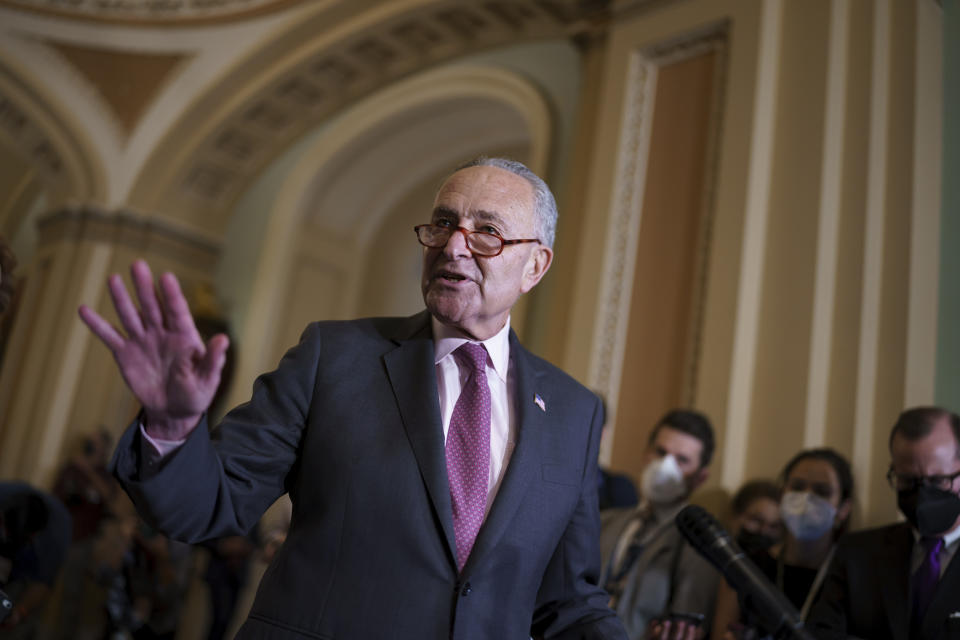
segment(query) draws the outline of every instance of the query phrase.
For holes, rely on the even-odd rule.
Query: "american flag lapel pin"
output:
[[[540,393],[535,393],[534,398],[534,402],[542,411],[546,412],[546,405],[543,399],[539,394]]]

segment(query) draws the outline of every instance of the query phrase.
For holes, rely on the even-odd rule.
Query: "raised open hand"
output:
[[[223,334],[214,335],[205,345],[199,334],[176,277],[169,273],[161,274],[155,289],[151,270],[143,260],[137,260],[131,267],[131,275],[140,307],[134,304],[120,276],[115,274],[108,279],[109,291],[124,331],[113,326],[85,304],[79,308],[79,316],[92,331],[111,350],[125,381],[144,408],[146,427],[151,436],[172,440],[183,439],[196,426],[202,414],[210,405],[218,386],[229,339]]]

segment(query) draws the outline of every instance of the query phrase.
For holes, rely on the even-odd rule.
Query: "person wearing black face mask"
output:
[[[766,480],[753,480],[745,484],[735,493],[731,502],[732,515],[731,530],[739,547],[748,555],[757,552],[767,550],[780,541],[783,533],[783,527],[780,517],[780,489],[775,482]]]
[[[811,613],[810,626],[817,638],[839,638],[941,640],[960,637],[960,561],[954,561],[960,542],[960,416],[939,407],[920,407],[903,411],[892,430],[889,441],[891,463],[887,478],[896,495],[897,504],[908,522],[851,534],[840,543],[820,599]]]

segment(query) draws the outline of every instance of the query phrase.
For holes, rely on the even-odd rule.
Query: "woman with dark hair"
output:
[[[769,549],[781,540],[783,528],[780,516],[780,500],[781,490],[778,484],[769,480],[753,480],[744,484],[734,495],[731,502],[732,516],[730,530],[738,545],[748,554]]]
[[[786,596],[805,618],[821,586],[833,553],[835,540],[847,529],[853,495],[853,479],[849,464],[845,458],[831,448],[802,450],[787,463],[781,475],[780,515],[785,529],[783,543],[767,550],[753,553],[749,557],[757,566]],[[743,610],[735,591],[723,581],[718,590],[712,637],[733,640],[763,637],[768,631],[757,627],[749,612]]]

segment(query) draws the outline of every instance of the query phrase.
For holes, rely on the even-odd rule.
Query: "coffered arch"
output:
[[[464,55],[509,44],[568,37],[580,31],[605,3],[583,3],[572,0],[528,2],[460,2],[453,0],[398,0],[388,3],[321,3],[303,10],[297,25],[279,30],[269,43],[250,52],[186,110],[144,164],[130,191],[129,202],[136,209],[161,213],[216,238],[227,227],[231,206],[255,176],[295,140],[347,106],[393,82]]]
[[[41,16],[67,18],[105,24],[193,25],[241,20],[278,11],[286,7],[306,2],[308,0],[217,0],[213,2],[153,2],[149,1],[105,2],[101,0],[72,0],[68,2],[51,2],[47,0],[0,0],[0,5],[31,11]]]
[[[70,86],[70,79],[47,75],[43,56],[25,55],[37,53],[30,43],[7,38],[0,45],[0,151],[5,159],[5,166],[19,165],[22,179],[31,183],[33,191],[44,194],[49,207],[72,201],[99,202],[105,192],[105,174],[101,159],[91,139],[89,126],[80,126],[79,121],[86,114],[78,114],[75,105],[48,90],[51,81]],[[1,222],[0,231],[12,235],[24,220],[14,224],[9,217]],[[2,204],[9,208],[11,194],[5,191]],[[28,59],[33,62],[29,67],[21,62]]]

